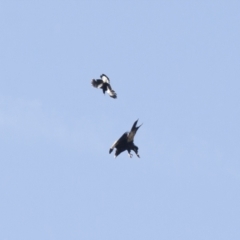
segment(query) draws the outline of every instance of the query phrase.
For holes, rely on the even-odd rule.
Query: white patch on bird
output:
[[[103,76],[100,78],[104,81],[102,82],[109,83],[110,83],[109,79],[107,78],[109,77]]]
[[[98,85],[97,88],[101,88],[103,84],[104,83],[102,83]]]
[[[110,96],[116,96],[116,94],[112,89],[111,91],[108,87],[107,92]]]
[[[107,92],[110,96],[113,96],[113,93],[112,92],[108,87]]]

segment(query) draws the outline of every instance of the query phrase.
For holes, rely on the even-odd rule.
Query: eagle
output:
[[[137,124],[138,120],[136,120],[133,125],[130,132],[125,132],[118,140],[114,142],[109,151],[109,153],[110,155],[114,148],[116,148],[115,154],[115,158],[121,153],[126,150],[128,151],[128,154],[130,158],[134,155],[130,153],[132,149],[136,154],[139,159],[140,157],[138,153],[138,147],[134,144],[133,139],[134,141],[134,137],[137,131],[141,126],[142,124],[141,125],[137,127]]]
[[[100,77],[102,79],[92,79],[91,83],[93,87],[97,88],[101,88],[104,94],[105,94],[106,91],[108,93],[110,97],[115,98],[117,98],[117,94],[116,93],[111,87],[110,83],[110,79],[104,74],[100,75]]]

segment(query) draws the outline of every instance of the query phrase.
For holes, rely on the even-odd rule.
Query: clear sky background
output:
[[[240,46],[240,1],[227,0],[199,1],[66,1],[52,0],[48,1],[0,1],[0,213],[0,240],[61,240],[70,239],[107,240],[158,239],[181,240],[240,240]],[[135,143],[139,148],[140,160],[135,155],[131,160],[125,151],[115,159],[108,152],[113,142],[130,129],[134,121],[139,118],[139,124],[143,123],[135,138]],[[103,73],[109,76],[113,88],[119,97],[115,100],[90,86],[91,79],[99,77]]]

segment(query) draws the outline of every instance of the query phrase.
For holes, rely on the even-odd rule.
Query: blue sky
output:
[[[0,169],[0,240],[84,239],[95,240],[129,239],[212,240],[240,240],[240,147],[240,110],[239,106],[240,74],[240,62],[239,1],[51,1],[0,1],[0,66],[0,150],[1,154]],[[125,151],[115,159],[107,152],[113,142],[130,129],[134,121],[139,118],[139,124],[143,123],[135,138],[135,143],[139,148],[140,160],[135,155],[131,160]],[[99,77],[103,73],[109,76],[113,88],[119,97],[115,100],[90,86],[91,79]]]

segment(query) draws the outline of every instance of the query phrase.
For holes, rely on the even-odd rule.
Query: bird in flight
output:
[[[93,87],[102,89],[103,93],[107,92],[108,93],[110,97],[115,98],[117,98],[117,94],[116,93],[111,87],[110,83],[110,79],[104,74],[103,74],[99,77],[102,79],[95,79],[97,80],[93,79],[91,82],[91,83]]]
[[[118,140],[114,142],[109,151],[110,155],[114,148],[116,148],[115,154],[115,158],[121,153],[126,150],[128,151],[128,156],[129,154],[130,158],[134,155],[130,153],[132,149],[140,159],[140,157],[138,153],[138,148],[133,142],[135,134],[142,124],[141,125],[137,127],[137,124],[138,120],[136,120],[133,125],[130,132],[125,132]]]

